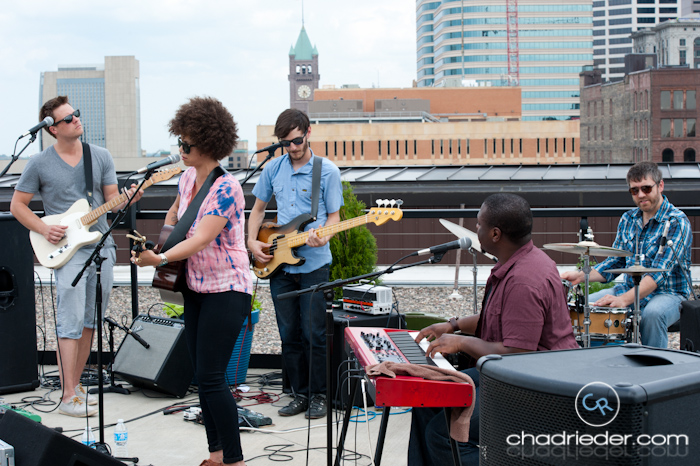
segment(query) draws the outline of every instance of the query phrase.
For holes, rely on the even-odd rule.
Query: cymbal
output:
[[[638,275],[640,276],[647,273],[665,272],[669,269],[652,268],[648,268],[640,265],[634,265],[627,268],[615,269],[609,269],[602,272],[612,273],[616,274],[623,273],[631,275]]]
[[[591,241],[584,241],[577,243],[553,243],[545,244],[542,248],[562,252],[581,254],[600,256],[614,256],[616,257],[631,256],[632,252],[625,250],[604,246],[603,246]]]
[[[444,219],[440,219],[440,223],[452,233],[459,238],[466,237],[470,239],[472,244],[471,248],[483,254],[487,257],[491,259],[495,262],[497,262],[497,258],[494,256],[482,250],[480,243],[476,234],[470,230],[467,229],[459,225]]]

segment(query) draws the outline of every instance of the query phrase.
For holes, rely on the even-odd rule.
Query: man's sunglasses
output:
[[[291,140],[280,140],[279,142],[282,147],[289,147],[292,143],[296,145],[301,145],[304,141],[305,136],[301,136],[303,137],[298,137]]]
[[[184,153],[186,154],[190,154],[190,151],[192,147],[196,147],[196,145],[186,143],[183,141],[178,137],[178,147],[181,147]]]
[[[655,182],[655,184],[638,187],[630,187],[629,190],[630,194],[634,196],[638,195],[638,194],[640,190],[645,194],[650,194],[656,184]]]
[[[71,114],[70,114],[63,118],[55,122],[53,126],[57,126],[58,124],[62,122],[71,123],[74,117],[80,117],[80,110],[76,110]]]

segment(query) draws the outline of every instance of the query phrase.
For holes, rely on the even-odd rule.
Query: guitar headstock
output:
[[[400,208],[404,201],[398,200],[378,199],[376,202],[378,207],[370,209],[368,216],[370,217],[370,221],[377,225],[381,225],[389,220],[399,221],[404,214]]]
[[[155,172],[151,175],[150,180],[154,183],[156,183],[167,180],[181,173],[182,170],[181,167],[173,167],[171,168]]]

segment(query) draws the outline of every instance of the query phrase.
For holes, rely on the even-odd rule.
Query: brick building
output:
[[[521,121],[521,89],[517,87],[462,87],[453,88],[363,89],[356,88],[336,89],[316,89],[309,105],[309,114],[312,124],[310,143],[315,154],[327,157],[340,166],[383,165],[440,165],[541,164],[579,163],[579,120]],[[257,129],[257,147],[261,148],[275,143],[272,125],[260,125]],[[266,155],[259,154],[259,161]]]
[[[581,72],[581,163],[632,163],[644,160],[659,162],[695,162],[700,145],[696,129],[698,114],[696,98],[700,80],[700,69],[691,69],[683,67],[668,67],[659,69],[647,69],[626,74],[622,81],[602,84],[599,70]]]

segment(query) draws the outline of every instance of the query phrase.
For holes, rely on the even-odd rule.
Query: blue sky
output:
[[[210,95],[222,100],[240,126],[240,136],[254,146],[257,124],[273,124],[278,114],[289,105],[288,54],[302,27],[302,0],[245,1],[241,0],[123,0],[116,2],[100,0],[79,0],[65,1],[25,0],[17,2],[5,2],[0,10],[0,61],[3,65],[0,90],[4,109],[0,113],[0,154],[11,155],[17,137],[38,122],[39,84],[41,71],[56,71],[59,65],[104,63],[104,56],[133,55],[140,63],[142,148],[150,152],[168,148],[176,141],[167,134],[166,125],[179,105],[192,96]],[[319,51],[320,85],[358,84],[362,87],[410,87],[415,76],[415,2],[403,0],[355,0],[351,2],[327,0],[304,0],[304,23],[311,41]],[[22,155],[36,153],[40,146],[35,142]]]

